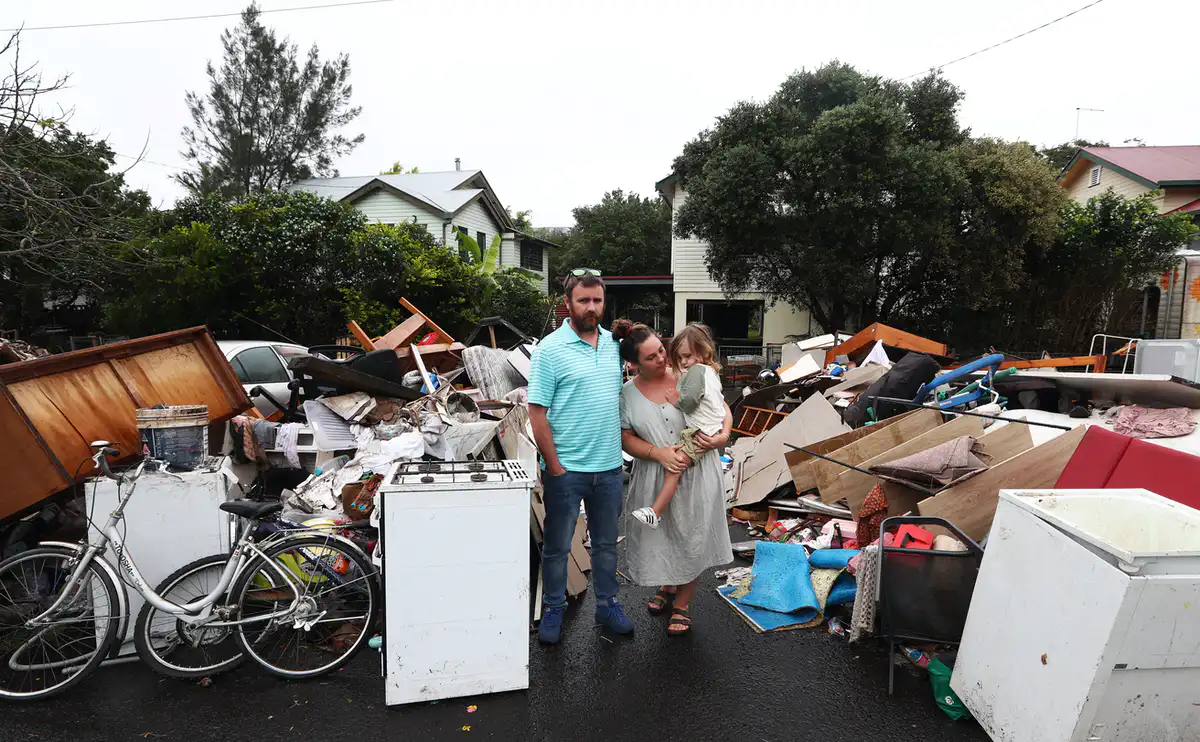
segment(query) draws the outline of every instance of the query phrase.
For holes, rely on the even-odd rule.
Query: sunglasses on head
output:
[[[570,275],[577,277],[592,276],[599,278],[603,275],[600,270],[588,268],[577,268],[570,271]]]

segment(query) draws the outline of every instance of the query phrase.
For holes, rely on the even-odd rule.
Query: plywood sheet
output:
[[[738,471],[735,506],[744,506],[762,501],[777,488],[786,483],[789,476],[785,454],[792,449],[785,444],[802,446],[822,440],[848,430],[837,411],[820,395],[812,395],[793,412],[777,425],[757,438],[753,451]]]
[[[18,382],[9,386],[9,390],[16,402],[35,425],[53,454],[64,467],[73,472],[92,455],[90,443],[99,439],[119,443],[121,454],[134,455],[140,448],[133,401],[115,372],[106,364],[90,366]],[[94,468],[89,464],[79,471],[84,477],[93,473]]]
[[[989,466],[1009,459],[1033,447],[1033,437],[1029,426],[1022,423],[1009,423],[995,430],[988,430],[978,441],[984,453],[991,457]]]
[[[844,463],[855,465],[880,454],[939,426],[942,420],[941,412],[931,409],[920,409],[904,415],[894,424],[880,428],[869,426],[870,434],[843,448],[827,454],[832,458]],[[816,479],[821,501],[831,504],[843,498],[837,482],[839,475],[846,470],[844,466],[823,460],[813,463],[813,475]]]
[[[827,455],[904,418],[917,412],[911,411],[891,418],[872,426],[860,428],[805,446],[808,450],[817,453]],[[813,471],[814,465],[822,459],[797,450],[788,450],[785,454],[785,461],[788,466],[798,493],[817,488],[817,484]]]
[[[0,441],[4,441],[5,459],[15,463],[9,468],[4,486],[6,493],[0,500],[0,519],[19,511],[70,485],[65,475],[57,466],[49,451],[43,447],[15,406],[12,399],[0,389]]]
[[[962,436],[980,437],[983,433],[983,422],[981,418],[960,416],[876,456],[862,462],[858,467],[868,470],[872,466],[889,462],[923,451]],[[851,513],[857,515],[863,501],[878,481],[875,477],[853,470],[847,470],[839,475],[839,492],[847,501]]]
[[[197,373],[197,369],[205,369],[205,361],[198,348],[191,344],[152,351],[145,354],[114,360],[113,364],[122,369],[127,377],[133,379],[138,393],[149,403],[171,405],[189,405],[202,404],[208,407],[210,419],[216,421],[227,419],[237,412],[231,409],[223,387],[210,375]]]
[[[1001,489],[1041,489],[1052,488],[1066,466],[1086,431],[1086,427],[1081,426],[991,467],[986,471],[919,503],[918,510],[921,515],[941,517],[948,520],[977,542],[988,534],[994,517]]]

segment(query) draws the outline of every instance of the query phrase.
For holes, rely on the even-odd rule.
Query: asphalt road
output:
[[[638,629],[632,639],[605,636],[593,626],[590,596],[569,612],[563,644],[543,649],[531,634],[531,687],[530,691],[404,707],[385,707],[377,653],[368,649],[343,671],[322,680],[299,684],[277,680],[249,663],[205,686],[160,677],[139,663],[106,667],[65,695],[46,702],[0,709],[0,739],[6,742],[76,740],[173,740],[181,742],[431,740],[699,740],[860,742],[865,739],[959,741],[988,739],[973,722],[952,722],[935,707],[926,676],[898,667],[896,696],[887,696],[885,653],[874,645],[853,646],[819,628],[758,636],[715,594],[716,578],[707,574],[692,609],[694,631],[684,639],[665,635],[665,618],[652,618],[639,603],[654,590],[625,586],[624,598]]]

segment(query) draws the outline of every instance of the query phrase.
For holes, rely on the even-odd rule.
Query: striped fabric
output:
[[[549,408],[547,414],[560,463],[568,471],[588,473],[608,471],[622,466],[619,398],[623,379],[617,343],[609,332],[601,328],[597,348],[579,338],[568,322],[539,342],[532,353],[529,383],[529,403]]]

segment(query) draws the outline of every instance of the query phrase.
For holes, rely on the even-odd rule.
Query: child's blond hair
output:
[[[678,332],[671,340],[669,354],[671,363],[677,369],[681,368],[678,353],[680,343],[686,341],[698,363],[709,366],[719,373],[721,368],[716,357],[716,350],[710,329],[706,325],[698,323],[691,323]]]

